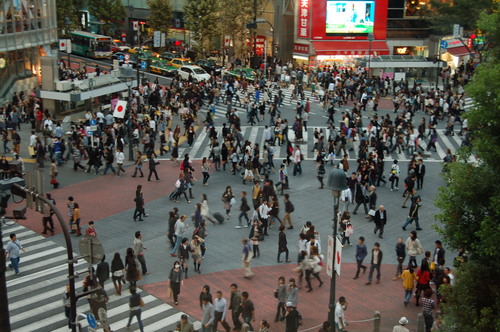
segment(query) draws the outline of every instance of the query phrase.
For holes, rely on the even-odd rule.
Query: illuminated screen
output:
[[[374,19],[375,1],[369,1],[361,0],[359,1],[327,0],[326,11],[326,36],[355,35],[361,36],[373,33],[374,25]]]

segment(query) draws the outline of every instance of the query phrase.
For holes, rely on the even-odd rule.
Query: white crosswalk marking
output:
[[[438,140],[436,143],[436,152],[432,151],[426,152],[424,157],[426,161],[437,162],[441,162],[446,154],[448,147],[453,152],[460,147],[460,142],[456,140],[455,135],[453,140],[448,139],[444,134],[444,130],[438,130]],[[329,133],[328,127],[314,126],[308,128],[308,130],[303,132],[303,143],[301,142],[300,147],[305,157],[305,160],[314,160],[316,154],[311,152],[314,145],[313,134],[314,128],[322,129],[327,140]],[[205,156],[208,156],[207,152],[210,141],[207,135],[202,138],[201,134],[191,149],[185,148],[179,150],[179,154],[189,153],[191,159],[198,160]],[[251,142],[256,143],[264,144],[264,127],[260,126],[241,126],[243,136]],[[388,160],[392,159],[397,159],[401,161],[407,161],[411,159],[407,149],[398,153],[397,149],[392,154],[384,156]],[[347,152],[350,160],[357,160],[361,140],[357,139],[353,143],[353,149]],[[286,158],[286,149],[276,148],[274,159],[280,160]],[[419,145],[426,151],[428,138],[419,141]],[[289,130],[289,138],[294,145],[295,136],[292,130]],[[221,133],[221,127],[216,126],[216,130]],[[370,147],[368,151],[374,151]],[[260,149],[264,146],[260,144]]]
[[[68,331],[67,322],[62,304],[62,298],[68,280],[67,276],[66,249],[28,229],[18,224],[3,227],[3,236],[2,240],[4,244],[10,240],[8,235],[15,232],[22,245],[26,248],[26,253],[21,255],[20,266],[21,276],[15,276],[13,271],[9,270],[6,273],[9,304],[9,312],[12,331],[24,332],[29,331]],[[141,316],[146,331],[157,331],[174,330],[182,312],[163,302],[154,296],[148,294],[139,287],[138,291],[141,295],[145,303]],[[113,284],[110,279],[105,285],[105,290],[110,298],[107,307],[108,321],[114,331],[125,328],[128,322],[129,310],[127,285],[121,296],[116,295]],[[87,262],[81,259],[75,265],[75,272],[83,277],[87,272]],[[77,302],[77,313],[88,313],[90,309],[87,299],[83,298]],[[82,277],[76,281],[77,292],[81,292]],[[131,326],[131,330],[138,330],[138,323],[134,318]],[[202,326],[197,320],[194,325],[197,330]],[[88,324],[82,319],[81,324],[84,329]],[[209,138],[205,136],[201,138],[203,143]]]

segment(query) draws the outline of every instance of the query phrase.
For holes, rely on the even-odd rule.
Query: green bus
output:
[[[83,31],[72,31],[70,33],[71,45],[72,53],[75,54],[91,58],[111,58],[112,54],[112,45],[113,39],[108,36],[100,35]]]

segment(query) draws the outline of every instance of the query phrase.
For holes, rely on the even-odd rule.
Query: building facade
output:
[[[10,100],[13,93],[17,91],[24,91],[28,92],[37,86],[40,81],[40,56],[51,55],[51,43],[57,42],[56,0],[5,0],[0,2],[0,82],[0,101]]]

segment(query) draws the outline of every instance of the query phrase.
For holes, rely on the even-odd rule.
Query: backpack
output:
[[[291,208],[290,209],[291,212],[294,212],[294,206],[291,202],[290,204]]]

